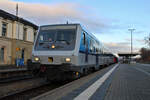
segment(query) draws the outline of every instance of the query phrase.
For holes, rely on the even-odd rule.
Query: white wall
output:
[[[17,26],[16,22],[11,23],[13,24],[12,29],[13,27],[12,31],[13,29],[12,35],[13,33],[13,39],[16,39],[16,24]]]
[[[24,27],[28,28],[27,29],[27,34],[26,39],[27,37],[26,41],[33,42],[34,42],[34,29],[32,27],[28,26],[24,26],[23,24],[19,23],[19,39],[22,40],[23,40],[23,32],[24,34],[23,30],[24,32]],[[16,34],[14,35],[16,40],[17,38],[18,40],[18,23],[16,23],[15,26],[16,28],[14,33]]]
[[[28,28],[27,29],[27,41],[32,42],[34,42],[34,29],[33,28],[29,26],[25,26],[24,24],[20,23],[19,24],[19,31],[18,28],[18,22],[15,21],[15,22],[9,20],[5,20],[1,18],[0,19],[0,37],[2,33],[2,21],[6,21],[4,22],[8,23],[7,28],[7,37],[10,38],[18,39],[18,30],[19,32],[19,39],[22,40],[23,40],[23,35],[24,27]]]
[[[17,34],[20,32],[20,29],[17,28],[19,28],[18,23],[19,22],[16,22],[16,26],[15,33],[15,39],[19,39],[17,38],[20,37],[20,34]],[[18,29],[19,31],[18,33]]]
[[[29,27],[27,29],[27,41],[34,42],[34,32],[33,28]]]
[[[19,26],[19,39],[22,40],[23,40],[23,29],[24,25],[20,23]]]
[[[12,38],[12,22],[9,22],[7,25],[7,36],[8,38]]]

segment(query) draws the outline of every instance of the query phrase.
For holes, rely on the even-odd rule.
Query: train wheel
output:
[[[103,65],[100,65],[99,68],[99,70],[103,68]]]
[[[83,70],[83,76],[88,75],[88,69],[86,68],[84,69]]]

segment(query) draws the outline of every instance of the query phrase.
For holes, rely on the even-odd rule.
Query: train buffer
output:
[[[84,77],[81,78],[65,85],[50,91],[46,93],[40,95],[34,98],[31,99],[34,100],[58,100],[56,99],[63,100],[150,100],[150,68],[149,66],[145,66],[141,64],[135,63],[137,64],[120,64],[112,65],[101,70]]]

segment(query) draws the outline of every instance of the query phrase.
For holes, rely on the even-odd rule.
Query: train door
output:
[[[99,63],[99,61],[98,50],[99,52],[98,47],[98,43],[96,41],[95,43],[96,47],[95,45],[96,53],[96,65],[100,64]]]
[[[97,66],[99,62],[98,61],[98,54],[96,54],[96,64]]]
[[[99,63],[98,53],[98,49],[96,47],[96,65],[100,64]]]
[[[83,55],[82,56],[82,63],[87,63],[88,61],[88,43],[87,39],[88,41],[87,34],[84,32],[82,32],[82,35],[80,44],[80,48],[79,53],[80,51]]]
[[[85,33],[84,31],[83,36],[85,47],[85,61],[87,64],[88,60],[88,44],[87,37]]]

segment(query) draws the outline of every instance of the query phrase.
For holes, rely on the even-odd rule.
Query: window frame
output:
[[[27,27],[23,27],[23,40],[26,41],[27,41]]]
[[[6,37],[7,35],[8,23],[4,22],[2,22],[2,31],[0,32],[2,32],[1,36]],[[5,33],[6,34],[3,34],[4,32],[3,33],[4,29],[5,28],[6,28]],[[3,26],[6,25],[5,27]]]

